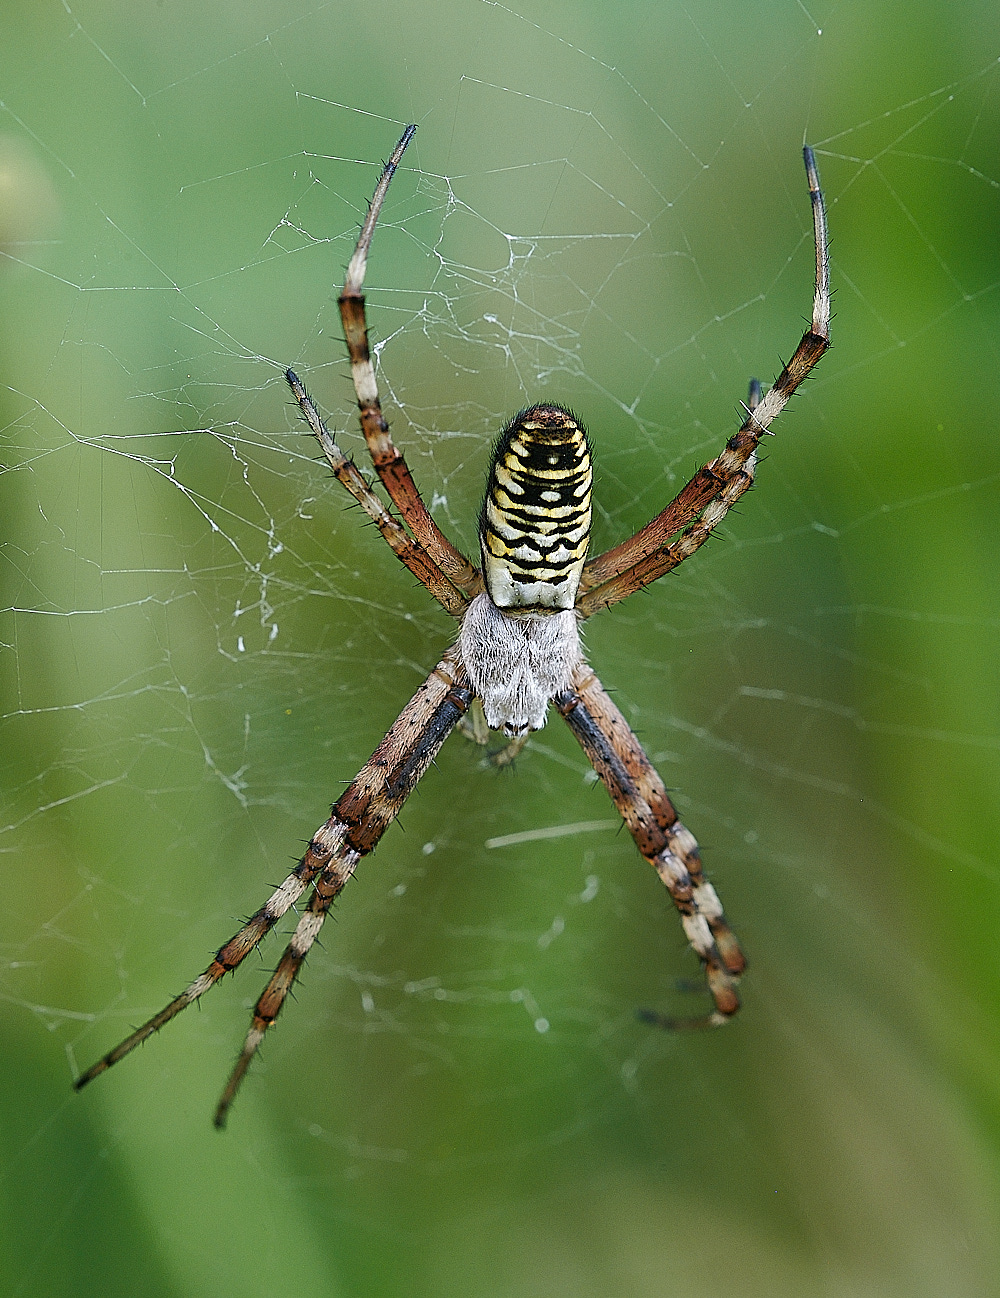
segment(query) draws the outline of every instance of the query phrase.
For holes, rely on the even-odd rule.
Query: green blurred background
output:
[[[44,3],[6,5],[0,81],[3,619],[1,1288],[5,1294],[682,1295],[976,1295],[998,1293],[998,786],[996,425],[1000,291],[1000,16],[988,4],[566,3],[160,4]],[[352,451],[360,452],[334,299],[378,166],[408,120],[421,126],[391,193],[369,269],[370,315],[387,412],[436,517],[469,550],[490,440],[506,414],[533,399],[570,403],[591,428],[598,461],[599,548],[643,524],[732,430],[749,375],[769,380],[796,343],[811,305],[811,232],[800,145],[815,145],[830,206],[836,345],[776,428],[754,490],[711,545],[674,577],[589,625],[588,652],[676,794],[751,961],[742,1016],[723,1033],[669,1037],[636,1022],[635,1007],[683,1008],[676,981],[698,973],[671,909],[558,720],[538,735],[512,775],[486,772],[457,737],[345,895],[221,1137],[209,1126],[212,1108],[280,939],[157,1039],[79,1096],[73,1076],[184,985],[277,880],[448,641],[450,625],[339,496],[289,406],[280,367],[294,363]],[[486,840],[597,820],[607,828],[490,848]]]

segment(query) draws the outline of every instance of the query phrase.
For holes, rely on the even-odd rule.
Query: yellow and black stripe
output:
[[[542,612],[572,609],[588,549],[591,520],[592,471],[590,448],[585,428],[564,407],[539,404],[519,412],[501,432],[495,444],[479,526],[484,578],[490,598],[498,608]]]

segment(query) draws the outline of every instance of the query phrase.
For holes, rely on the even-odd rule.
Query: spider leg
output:
[[[451,615],[459,618],[467,606],[467,601],[445,575],[420,542],[411,538],[403,527],[390,513],[371,489],[355,465],[343,453],[296,374],[290,368],[286,373],[286,379],[301,410],[335,475],[360,505],[400,560]]]
[[[524,748],[532,737],[532,731],[511,739],[499,749],[489,754],[488,760],[490,765],[498,769],[503,769],[514,764]]]
[[[472,697],[464,667],[455,648],[448,651],[401,713],[359,775],[333,807],[330,819],[317,833],[322,835],[333,824],[345,826],[344,849],[325,865],[305,910],[275,971],[256,1004],[245,1042],[219,1101],[214,1120],[216,1127],[223,1127],[240,1084],[268,1028],[274,1023],[332,904],[354,872],[359,859],[371,852],[469,705]]]
[[[313,882],[314,892],[275,974],[257,1005],[251,1032],[216,1114],[216,1125],[223,1126],[227,1110],[263,1033],[275,1018],[333,899],[351,876],[359,859],[372,851],[461,716],[466,712],[472,692],[455,648],[448,651],[407,704],[370,759],[332,809],[331,816],[312,837],[302,860],[271,897],[219,951],[207,969],[167,1006],[82,1074],[74,1085],[80,1089],[166,1025],[171,1019],[215,985],[226,973],[234,971]]]
[[[489,744],[491,732],[486,720],[481,699],[477,696],[473,698],[468,713],[462,718],[458,728],[463,737],[479,746],[484,747]]]
[[[411,124],[405,130],[386,164],[375,191],[354,252],[349,263],[344,285],[338,301],[364,435],[376,472],[413,535],[444,574],[468,599],[483,590],[480,573],[441,532],[425,507],[402,454],[394,444],[381,408],[368,340],[363,287],[372,237],[390,183],[404,152],[417,128]]]
[[[226,974],[234,971],[302,895],[334,851],[338,849],[343,836],[343,827],[333,826],[332,832],[327,832],[329,825],[314,836],[304,857],[266,902],[229,941],[220,948],[209,967],[169,1004],[78,1077],[73,1085],[79,1090],[157,1032],[189,1005],[197,1000]]]
[[[215,1112],[214,1125],[218,1128],[224,1127],[229,1110],[247,1070],[269,1027],[274,1023],[333,902],[353,874],[361,853],[348,849],[325,867],[313,891],[308,904],[276,969],[255,1006],[251,1024],[241,1052],[232,1070]]]
[[[464,738],[481,747],[488,747],[492,733],[487,723],[481,698],[474,696],[469,711],[461,720],[458,727]],[[488,752],[483,760],[483,765],[501,769],[513,764],[531,737],[531,731],[521,736],[510,740],[500,748]]]
[[[761,399],[759,385],[752,388],[745,421],[719,456],[699,470],[663,511],[633,537],[588,562],[584,567],[576,611],[582,618],[613,605],[675,568],[702,544],[753,480],[758,443],[829,346],[830,306],[829,265],[825,209],[813,152],[808,146],[803,149],[813,213],[816,271],[812,319],[794,354],[770,390]]]
[[[701,1019],[669,1021],[669,1026],[692,1027],[721,1025],[740,1007],[736,986],[747,962],[725,918],[718,896],[703,874],[697,842],[678,817],[660,777],[648,759],[634,733],[589,666],[582,662],[573,673],[572,688],[553,700],[605,786],[644,858],[654,866],[680,914],[685,934],[705,968],[707,983],[715,1004],[714,1011]]]

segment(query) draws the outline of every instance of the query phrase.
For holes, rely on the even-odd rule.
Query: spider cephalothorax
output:
[[[704,878],[696,839],[681,822],[665,787],[624,717],[581,655],[577,624],[671,571],[698,549],[753,480],[759,440],[829,345],[830,308],[824,207],[812,151],[804,150],[813,214],[816,274],[812,321],[787,365],[766,395],[753,380],[745,420],[717,457],[699,470],[666,507],[633,537],[588,561],[592,476],[588,436],[575,416],[557,405],[534,405],[513,418],[496,442],[480,522],[482,572],[454,547],[430,517],[382,414],[369,350],[362,288],[373,231],[391,179],[416,128],[406,129],[382,174],[351,261],[339,303],[363,431],[376,472],[400,517],[394,517],[341,450],[294,372],[285,377],[335,476],[368,514],[401,562],[460,623],[458,642],[446,651],[317,832],[296,867],[183,993],[76,1079],[78,1089],[113,1065],[235,969],[308,890],[308,901],[281,959],[255,1007],[247,1037],[216,1110],[215,1124],[222,1127],[237,1089],[268,1028],[276,1019],[332,904],[364,855],[372,851],[452,730],[475,704],[489,726],[511,737],[508,754],[544,723],[550,701],[565,720],[609,793],[643,857],[653,866],[680,914],[685,934],[704,967],[714,1009],[697,1019],[678,1020],[645,1011],[642,1016],[666,1028],[724,1023],[740,1006],[736,986],[746,963],[711,884]],[[474,724],[473,737],[485,743],[489,732]]]

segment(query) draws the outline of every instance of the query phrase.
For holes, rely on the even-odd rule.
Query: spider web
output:
[[[161,6],[121,19],[102,4],[45,4],[19,15],[4,58],[0,230],[5,262],[3,733],[4,963],[9,1213],[26,1245],[11,1254],[17,1289],[95,1291],[121,1272],[130,1292],[282,1291],[292,1283],[356,1293],[726,1293],[790,1293],[981,1294],[995,1273],[995,974],[987,915],[996,914],[996,584],[983,566],[999,476],[983,442],[995,419],[1000,32],[969,3],[938,42],[901,10],[899,27],[831,5],[529,8],[456,0],[433,13],[388,0],[352,17],[341,5]],[[595,441],[598,551],[642,526],[734,430],[748,377],[769,381],[796,343],[811,302],[811,227],[800,145],[815,146],[828,196],[836,289],[833,350],[776,426],[753,491],[719,537],[669,580],[587,625],[588,654],[671,787],[751,960],[744,1017],[724,1034],[670,1038],[637,1025],[636,1006],[684,1009],[697,970],[671,909],[564,727],[553,720],[503,776],[456,736],[345,895],[240,1100],[224,1145],[209,1138],[210,1108],[282,939],[81,1098],[68,1095],[72,1077],[187,982],[286,869],[453,635],[453,627],[341,498],[289,403],[281,372],[293,364],[359,464],[363,461],[335,296],[382,160],[408,120],[420,127],[391,190],[369,263],[368,310],[384,407],[434,517],[470,555],[490,439],[513,409],[539,399],[571,405]]]

